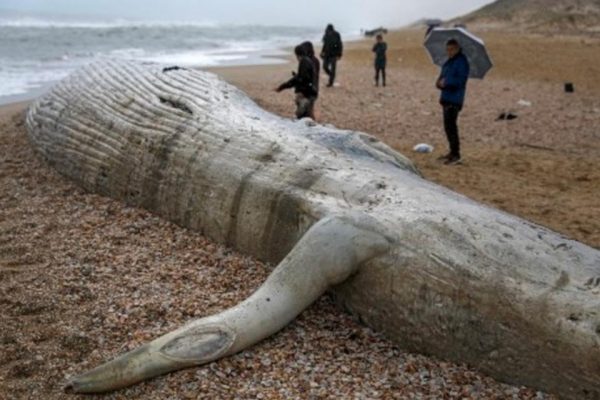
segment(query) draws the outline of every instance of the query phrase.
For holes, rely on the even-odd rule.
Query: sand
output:
[[[596,164],[600,158],[600,79],[600,41],[571,37],[550,39],[538,50],[544,54],[549,47],[562,52],[538,70],[528,70],[518,74],[520,60],[540,57],[531,44],[544,39],[538,36],[525,36],[521,39],[508,34],[509,45],[501,41],[501,35],[487,33],[490,49],[499,64],[485,81],[470,81],[466,104],[460,118],[463,164],[452,168],[440,165],[435,159],[448,151],[438,101],[439,92],[433,86],[438,69],[432,67],[419,43],[423,33],[410,31],[391,35],[389,44],[393,49],[386,88],[373,88],[372,58],[367,44],[353,44],[340,64],[339,73],[340,88],[322,88],[317,110],[319,121],[343,128],[368,132],[413,159],[427,178],[480,201],[548,227],[592,246],[600,248],[600,173]],[[292,93],[276,94],[269,90],[290,74],[291,66],[270,66],[263,70],[259,68],[224,68],[216,71],[230,82],[242,88],[264,108],[288,117],[293,117]],[[583,53],[580,68],[584,68],[588,59],[597,59],[595,66],[588,69],[597,71],[596,75],[577,74],[576,93],[565,93],[563,76],[568,76],[577,60],[572,58]],[[433,155],[421,155],[411,152],[414,145],[423,142],[433,144],[436,149]],[[495,121],[500,114],[510,111],[519,117],[511,121]],[[512,59],[504,52],[507,47],[512,47]],[[519,100],[530,102],[530,107],[518,105]]]
[[[239,254],[145,212],[81,190],[54,172],[33,152],[26,139],[22,103],[0,107],[0,398],[60,399],[78,397],[61,393],[65,377],[89,368],[196,317],[219,311],[245,298],[268,276],[269,266]],[[470,84],[467,104],[460,120],[464,164],[448,168],[434,160],[446,150],[433,81],[436,73],[418,47],[420,32],[393,33],[389,40],[394,59],[390,62],[388,88],[373,88],[369,43],[352,44],[340,65],[339,88],[323,89],[318,105],[318,121],[372,133],[413,159],[427,178],[486,203],[544,225],[590,245],[600,248],[600,174],[596,164],[600,157],[600,102],[595,79],[577,73],[575,94],[564,94],[561,84],[574,63],[573,54],[589,54],[598,43],[586,44],[573,39],[525,37],[523,43],[546,40],[545,45],[559,52],[546,72],[519,71],[516,60],[544,56],[499,35],[489,43],[499,66],[487,80]],[[336,308],[326,295],[281,333],[235,356],[198,368],[177,372],[104,397],[112,399],[275,398],[551,398],[534,390],[501,384],[465,366],[406,352]],[[274,94],[273,88],[290,75],[293,65],[225,68],[216,71],[241,88],[268,110],[286,116],[293,116],[293,93]],[[423,141],[437,147],[433,155],[417,155],[410,148]],[[495,121],[499,112],[513,110],[519,117],[512,121]],[[516,104],[522,99],[532,102],[530,108]],[[512,49],[510,58],[505,58],[504,47]]]

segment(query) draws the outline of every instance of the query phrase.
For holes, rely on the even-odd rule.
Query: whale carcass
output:
[[[69,381],[67,387],[74,392],[100,392],[114,390],[169,371],[199,365],[239,351],[278,331],[328,289],[341,306],[404,348],[467,363],[501,380],[535,387],[570,398],[600,398],[600,252],[544,228],[473,201],[423,179],[410,161],[370,135],[319,125],[309,120],[289,121],[262,110],[242,92],[209,73],[126,61],[102,60],[78,70],[31,104],[27,114],[28,133],[33,146],[55,169],[88,190],[126,201],[258,258],[278,263],[270,277],[249,299],[219,314],[199,319]]]

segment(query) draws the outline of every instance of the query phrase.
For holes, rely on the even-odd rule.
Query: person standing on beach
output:
[[[332,87],[334,83],[336,75],[337,63],[342,58],[343,49],[343,45],[340,34],[335,30],[333,24],[327,25],[322,41],[323,45],[320,56],[323,61],[323,69],[329,77],[329,81],[326,87]]]
[[[379,79],[381,73],[382,80],[382,84],[385,88],[386,84],[386,70],[387,57],[386,59],[387,44],[383,41],[383,37],[380,33],[376,37],[376,44],[374,45],[372,50],[375,54],[375,59],[374,63],[375,69],[375,86],[379,86]]]
[[[318,94],[318,77],[315,77],[316,70],[315,65],[308,53],[308,46],[304,43],[295,47],[294,51],[298,61],[298,71],[293,73],[293,77],[276,88],[276,92],[280,92],[286,89],[294,88],[296,95],[296,118],[301,119],[307,117],[314,118],[314,107]],[[314,48],[313,50],[313,58],[314,56]]]
[[[458,116],[463,107],[466,91],[466,87],[469,75],[470,69],[469,63],[466,57],[462,52],[458,41],[454,39],[449,39],[446,44],[446,48],[448,59],[441,69],[441,73],[436,82],[436,86],[441,92],[440,103],[443,109],[444,128],[449,142],[450,151],[447,155],[440,158],[447,165],[457,164],[461,162],[459,132],[457,124]]]

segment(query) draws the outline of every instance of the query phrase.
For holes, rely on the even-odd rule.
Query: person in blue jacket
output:
[[[444,127],[447,137],[449,143],[450,151],[446,156],[440,157],[448,165],[461,163],[459,132],[457,124],[458,116],[463,106],[466,92],[466,88],[470,70],[469,62],[466,57],[462,52],[458,41],[454,39],[450,39],[446,45],[448,59],[442,67],[440,75],[436,82],[436,86],[441,92],[440,103],[443,108]]]

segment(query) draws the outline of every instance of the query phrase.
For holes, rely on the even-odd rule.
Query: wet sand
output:
[[[45,399],[78,398],[61,392],[65,377],[89,368],[196,317],[219,311],[245,298],[265,280],[269,267],[145,212],[81,190],[49,168],[28,146],[23,121],[24,103],[0,107],[0,399]],[[600,96],[595,93],[597,81],[579,73],[574,95],[562,91],[563,74],[571,70],[574,54],[587,53],[588,46],[571,39],[571,46],[551,41],[545,45],[565,53],[545,73],[518,72],[517,59],[544,57],[527,46],[515,47],[512,36],[504,43],[501,34],[489,41],[498,66],[486,81],[470,83],[467,103],[460,121],[465,163],[454,167],[443,166],[434,159],[446,150],[434,81],[436,73],[419,46],[420,31],[390,34],[391,56],[387,88],[373,88],[370,43],[351,45],[340,65],[339,87],[322,90],[318,105],[318,121],[373,134],[413,159],[426,177],[480,201],[544,225],[593,246],[600,247],[600,130]],[[178,372],[102,397],[111,399],[278,398],[496,398],[551,398],[531,389],[504,385],[465,366],[406,352],[337,309],[326,295],[282,332],[235,356],[198,368]],[[241,88],[266,109],[285,116],[293,116],[293,93],[273,93],[273,88],[288,77],[294,65],[223,68],[215,71]],[[422,141],[437,147],[433,155],[418,155],[411,148]],[[511,110],[519,116],[514,121],[494,121],[500,112]],[[532,103],[531,108],[516,104],[522,98]],[[510,48],[512,57],[505,58],[503,48]],[[542,39],[525,37],[523,43]]]

